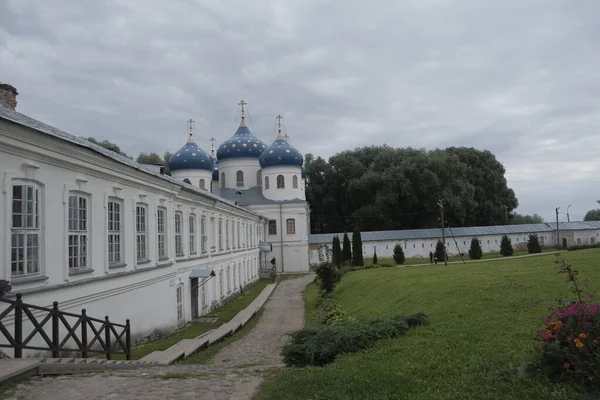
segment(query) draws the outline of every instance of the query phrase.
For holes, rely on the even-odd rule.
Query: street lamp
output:
[[[569,209],[571,206],[570,204],[567,208],[567,219],[569,223],[570,221],[569,213]]]

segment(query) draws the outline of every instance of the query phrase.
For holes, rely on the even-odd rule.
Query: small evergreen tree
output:
[[[444,243],[440,240],[438,240],[434,254],[434,257],[438,260],[436,261],[441,261],[443,262],[446,258],[446,252]]]
[[[341,268],[343,263],[342,258],[343,260],[343,257],[340,240],[338,236],[335,236],[333,240],[333,261],[335,265],[339,268]]]
[[[501,240],[500,252],[502,256],[512,256],[514,252],[511,242],[510,237],[509,239],[507,235],[504,235]]]
[[[350,241],[347,233],[344,233],[343,242],[342,259],[343,265],[347,265],[351,262],[352,258],[352,253]]]
[[[377,265],[378,261],[377,254],[376,255],[376,250],[374,250],[374,253],[372,263],[373,265]]]
[[[405,261],[405,257],[402,246],[399,243],[395,245],[393,253],[393,257],[396,264],[403,264]]]
[[[363,252],[362,247],[362,240],[360,231],[357,225],[353,233],[352,246],[352,266],[364,266]]]
[[[538,235],[536,234],[532,234],[530,235],[529,236],[529,240],[527,244],[528,253],[532,254],[535,253],[541,253],[542,251]]]
[[[469,253],[470,260],[471,259],[477,260],[482,258],[482,252],[481,245],[480,241],[476,238],[472,238],[471,245],[468,253]]]

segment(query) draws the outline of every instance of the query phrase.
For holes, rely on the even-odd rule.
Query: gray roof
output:
[[[220,188],[215,191],[217,195],[230,201],[236,202],[237,204],[242,206],[249,205],[272,204],[305,204],[306,200],[297,199],[278,201],[268,199],[263,195],[261,187],[254,187],[246,189],[242,189]]]
[[[235,201],[231,201],[222,198],[205,190],[200,189],[184,182],[162,174],[151,167],[140,164],[122,155],[95,144],[84,138],[78,137],[63,131],[8,108],[0,104],[0,118],[25,127],[33,129],[39,132],[71,143],[79,146],[87,148],[120,163],[173,184],[175,184],[186,190],[196,194],[226,203],[235,207]],[[257,215],[259,215],[247,209],[243,209],[247,212]]]
[[[556,223],[541,223],[537,224],[508,225],[477,227],[467,227],[445,228],[445,235],[448,237],[473,237],[491,235],[528,234],[537,233],[554,232],[556,229]],[[370,241],[386,241],[420,239],[434,239],[443,237],[441,228],[434,228],[432,229],[398,230],[390,231],[383,231],[361,232],[361,237],[363,242]],[[580,222],[559,223],[559,230],[564,231],[581,230],[600,229],[600,221],[578,221]],[[342,240],[344,233],[314,234],[309,236],[309,244],[320,244],[331,243],[335,235],[339,236]],[[352,239],[352,233],[348,232],[349,238]]]

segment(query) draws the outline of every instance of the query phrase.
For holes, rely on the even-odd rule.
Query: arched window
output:
[[[221,174],[221,188],[225,188],[225,174],[223,171]]]
[[[258,170],[256,176],[257,182],[257,186],[262,186],[262,174],[261,170]]]
[[[277,178],[277,188],[285,188],[285,180],[283,175],[278,175]]]
[[[188,184],[191,184],[191,181],[187,178],[186,177],[183,181]]]
[[[207,189],[206,188],[205,181],[204,179],[200,179],[199,182],[199,188],[203,190]]]
[[[295,174],[293,177],[293,188],[297,189],[298,187],[298,178]]]
[[[269,189],[269,177],[267,177],[269,176],[265,177],[265,189]]]
[[[243,171],[239,170],[236,173],[236,186],[243,186],[244,184],[244,176]]]

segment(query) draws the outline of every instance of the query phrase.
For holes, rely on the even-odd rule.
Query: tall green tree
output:
[[[502,256],[511,256],[515,253],[514,252],[510,238],[509,239],[507,235],[504,235],[501,240],[501,243],[500,252]]]
[[[342,260],[343,264],[346,265],[350,264],[350,263],[352,259],[352,253],[351,244],[347,233],[345,231],[343,239]]]
[[[542,223],[544,222],[543,218],[539,215],[535,213],[532,215],[523,215],[516,213],[514,213],[510,215],[510,224],[514,225],[523,224],[531,224]]]
[[[468,253],[471,260],[472,259],[477,260],[482,258],[482,250],[480,241],[476,238],[472,238],[470,248]]]
[[[362,245],[362,240],[360,231],[357,225],[353,233],[352,244],[352,266],[364,266],[363,252]]]
[[[540,246],[539,238],[537,234],[531,234],[530,236],[529,234],[529,239],[527,245],[528,253],[532,254],[537,253],[541,253],[542,251],[541,244]]]
[[[594,209],[587,212],[584,217],[584,221],[600,221],[600,209]]]
[[[393,256],[395,263],[399,265],[404,263],[405,261],[405,257],[403,249],[400,243],[399,243],[395,245],[393,252]]]
[[[377,265],[378,263],[378,259],[377,254],[375,249],[373,257],[372,262],[373,265]]]
[[[442,240],[438,240],[436,244],[435,253],[434,251],[434,256],[437,260],[442,262],[446,259],[447,255],[444,243],[443,244]]]
[[[336,235],[333,239],[333,261],[335,265],[339,268],[341,268],[343,264],[343,255],[342,251],[339,237]]]
[[[116,143],[106,140],[104,140],[100,141],[92,137],[88,137],[87,140],[95,144],[105,148],[128,158],[132,158],[126,154],[127,153],[122,152],[120,148]]]

